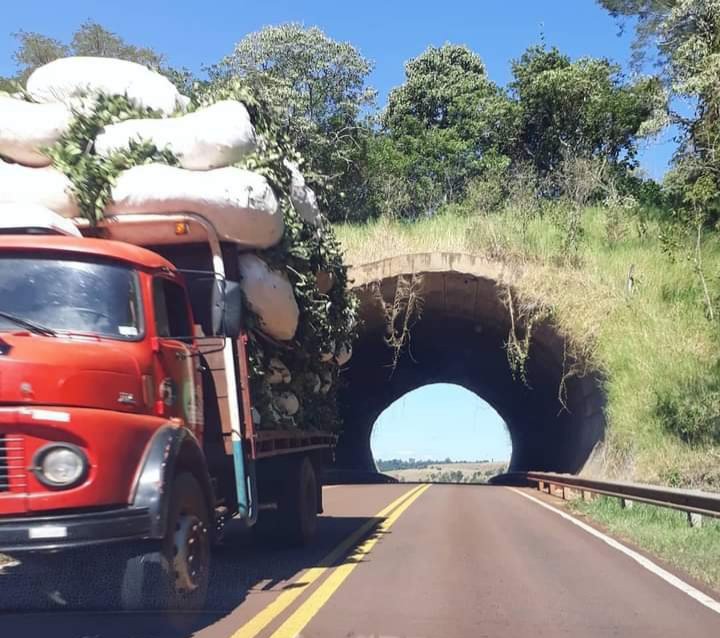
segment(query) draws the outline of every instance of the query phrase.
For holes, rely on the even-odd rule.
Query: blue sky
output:
[[[511,449],[509,435],[502,419],[486,402],[467,390],[455,385],[433,384],[408,393],[385,410],[376,423],[372,434],[371,445],[375,459],[408,458],[424,459],[483,460],[509,460]]]
[[[197,72],[228,54],[239,39],[262,26],[290,21],[319,26],[335,39],[350,41],[376,65],[369,82],[379,91],[379,103],[381,107],[390,89],[403,81],[403,64],[429,46],[447,42],[467,44],[485,61],[491,79],[503,85],[510,79],[510,62],[531,45],[545,41],[573,57],[586,55],[610,58],[627,67],[630,53],[631,32],[618,38],[618,25],[592,0],[447,0],[443,1],[369,0],[360,3],[337,0],[291,1],[221,0],[160,2],[132,0],[117,2],[81,0],[32,0],[28,2],[4,2],[0,42],[0,74],[9,75],[15,71],[11,56],[17,44],[10,34],[19,30],[36,31],[67,41],[80,22],[92,18],[134,44],[150,46],[165,54],[172,65],[187,67]],[[498,416],[470,393],[449,386],[435,386],[414,392],[387,411],[374,434],[373,447],[381,457],[502,458],[508,455],[507,437]],[[673,150],[672,135],[668,133],[658,142],[646,146],[640,158],[645,170],[654,177],[662,177]],[[439,434],[438,424],[445,426]]]

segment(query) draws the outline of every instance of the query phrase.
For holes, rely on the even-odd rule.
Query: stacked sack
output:
[[[336,425],[335,391],[339,368],[348,360],[355,327],[355,302],[346,289],[346,274],[335,238],[297,164],[293,150],[281,144],[265,116],[259,119],[263,130],[257,130],[250,112],[262,108],[244,93],[226,89],[220,97],[207,92],[192,99],[181,95],[169,79],[139,64],[109,58],[72,57],[57,60],[37,69],[29,78],[24,95],[0,95],[0,216],[0,225],[13,228],[11,217],[31,208],[36,215],[58,218],[53,228],[68,227],[65,218],[86,217],[95,223],[105,215],[194,212],[212,220],[221,238],[238,246],[238,264],[249,317],[252,382],[259,427],[275,428],[280,426],[328,429]]]

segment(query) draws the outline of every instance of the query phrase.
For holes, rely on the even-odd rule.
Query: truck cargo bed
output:
[[[320,449],[334,448],[337,440],[337,435],[317,430],[258,430],[252,436],[251,440],[253,444],[255,458],[264,458],[291,453]]]

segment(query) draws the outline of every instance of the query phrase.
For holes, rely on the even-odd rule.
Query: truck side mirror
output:
[[[223,336],[235,339],[240,333],[241,329],[241,319],[242,297],[240,283],[227,280],[214,280],[211,292],[211,327],[213,336]]]
[[[242,304],[242,293],[240,283],[228,280],[224,280],[224,310],[222,318],[222,333],[226,336],[232,338],[237,338],[241,332]]]
[[[195,319],[201,326],[205,335],[212,336],[236,338],[240,334],[241,328],[242,304],[242,295],[239,283],[215,277],[207,277],[203,276],[189,280],[189,291]]]
[[[208,336],[219,336],[223,334],[223,320],[225,309],[225,281],[220,279],[213,278],[210,284],[209,295],[209,306],[210,310],[209,317],[209,331],[205,330]]]

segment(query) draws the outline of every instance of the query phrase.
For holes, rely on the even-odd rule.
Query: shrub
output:
[[[707,377],[699,377],[675,387],[672,392],[657,396],[656,413],[667,432],[690,444],[705,444],[720,443],[720,369],[717,365]]]

